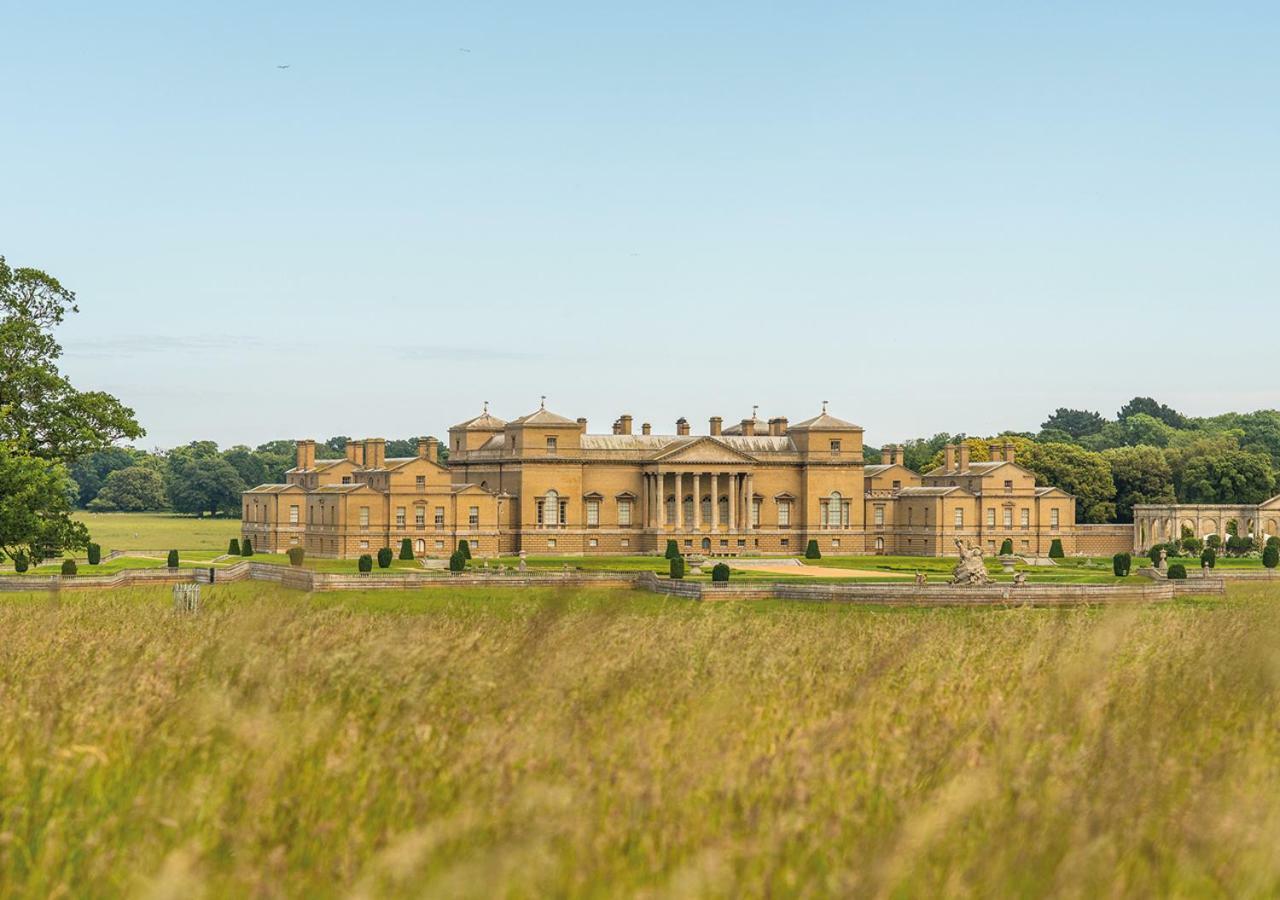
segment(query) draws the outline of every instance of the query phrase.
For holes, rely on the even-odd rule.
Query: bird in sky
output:
[[[276,68],[279,69],[286,69],[290,68],[290,64],[285,64],[283,65],[277,65]]]
[[[468,48],[459,48],[459,52],[469,53],[473,52]]]

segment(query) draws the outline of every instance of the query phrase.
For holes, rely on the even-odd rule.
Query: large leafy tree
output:
[[[156,469],[142,466],[133,466],[128,468],[116,470],[109,474],[97,495],[89,505],[89,509],[101,511],[144,511],[164,509],[167,505],[164,477]]]
[[[1176,429],[1186,429],[1190,424],[1185,416],[1173,409],[1149,397],[1135,397],[1123,406],[1117,414],[1117,419],[1123,420],[1139,413],[1144,413],[1153,417]]]
[[[1041,426],[1043,431],[1062,432],[1074,439],[1099,432],[1107,422],[1098,412],[1065,408],[1058,408]]]
[[[77,486],[77,504],[82,507],[87,507],[98,494],[108,476],[113,472],[134,466],[138,452],[122,447],[110,447],[104,450],[89,454],[73,462],[70,467],[70,474]]]
[[[242,493],[247,487],[234,467],[220,456],[183,458],[172,465],[168,486],[169,500],[176,511],[194,514],[202,518],[205,513],[220,514],[232,514],[239,511]]]
[[[70,519],[71,501],[79,492],[67,473],[66,465],[88,454],[103,451],[122,438],[138,438],[144,433],[131,411],[108,393],[78,391],[56,366],[62,351],[52,332],[68,315],[77,311],[74,294],[46,273],[30,268],[13,268],[0,256],[0,554],[10,556],[22,551],[34,558],[46,558],[63,550],[84,547],[88,541],[87,529]]]
[[[1108,461],[1100,454],[1072,444],[1058,443],[1030,444],[1019,456],[1017,461],[1036,474],[1038,484],[1058,487],[1074,495],[1077,502],[1077,521],[1094,523],[1111,521],[1116,511],[1116,488]]]
[[[1116,519],[1121,522],[1133,522],[1133,505],[1143,503],[1171,503],[1175,501],[1172,471],[1163,452],[1154,447],[1146,446],[1112,448],[1103,452],[1103,456],[1110,466],[1116,489]]]
[[[1269,458],[1266,454],[1250,450],[1231,449],[1214,454],[1195,455],[1188,460],[1182,473],[1183,501],[1193,503],[1229,503],[1250,504],[1259,503],[1271,496],[1275,486],[1275,478]]]

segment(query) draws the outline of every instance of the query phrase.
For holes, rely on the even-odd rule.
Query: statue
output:
[[[927,584],[927,576],[922,572],[916,571],[914,580],[915,586],[923,586]]]
[[[955,542],[960,558],[953,571],[953,577],[951,583],[955,585],[983,585],[990,584],[991,580],[983,561],[983,551],[980,546],[972,545],[967,541],[958,538]]]
[[[1167,560],[1167,551],[1165,548],[1161,548],[1159,554],[1159,560],[1157,564],[1157,568],[1165,568]]]
[[[1026,585],[1027,579],[1025,572],[1018,572],[1014,575],[1013,582],[1013,587],[1021,587]]]
[[[527,554],[525,550],[521,550],[519,553],[518,572],[525,573],[527,569],[527,565],[526,558]]]

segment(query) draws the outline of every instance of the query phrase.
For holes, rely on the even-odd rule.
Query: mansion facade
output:
[[[684,551],[716,556],[801,554],[812,539],[824,555],[955,555],[957,539],[972,542],[994,555],[1007,538],[1019,555],[1044,556],[1058,539],[1067,553],[1108,553],[1131,548],[1131,528],[1075,525],[1075,498],[1055,487],[1036,486],[1033,474],[1015,462],[1013,445],[992,445],[992,461],[969,463],[967,445],[947,446],[943,464],[922,475],[903,466],[901,447],[885,447],[882,464],[864,465],[862,428],[826,412],[792,425],[786,417],[749,418],[725,427],[720,416],[709,419],[707,434],[693,435],[686,419],[676,421],[674,434],[655,434],[647,423],[635,432],[631,415],[622,415],[607,434],[589,434],[586,419],[568,419],[544,408],[507,422],[487,412],[450,428],[446,462],[435,438],[421,439],[414,457],[386,458],[384,440],[349,441],[342,460],[317,460],[315,441],[299,441],[297,462],[282,484],[259,485],[243,494],[243,534],[258,551],[283,552],[296,545],[319,557],[352,557],[410,541],[417,556],[446,556],[465,540],[476,555],[625,555],[662,553],[671,539]]]

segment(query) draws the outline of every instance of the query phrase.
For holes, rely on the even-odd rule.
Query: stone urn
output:
[[[702,574],[702,568],[706,561],[706,557],[700,554],[691,554],[686,557],[686,563],[689,568],[689,573],[693,575],[698,575]]]
[[[1013,574],[1015,571],[1015,565],[1017,557],[1010,555],[999,556],[999,561],[1001,565],[1001,570],[1002,574]]]

